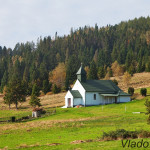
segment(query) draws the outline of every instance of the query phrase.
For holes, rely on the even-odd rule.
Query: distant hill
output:
[[[150,72],[150,18],[139,17],[140,18],[123,22],[113,26],[109,25],[108,26],[99,28],[96,23],[94,27],[85,26],[75,30],[71,29],[70,34],[66,36],[61,37],[56,34],[54,40],[50,36],[43,38],[39,38],[37,43],[30,42],[24,43],[17,43],[13,50],[9,48],[4,47],[0,47],[0,81],[1,91],[4,87],[12,78],[12,76],[17,75],[20,79],[25,81],[30,85],[36,81],[41,89],[43,85],[43,80],[49,80],[49,73],[61,62],[65,62],[67,76],[66,80],[71,84],[76,78],[75,74],[79,67],[82,62],[85,66],[89,66],[94,59],[94,61],[98,70],[102,68],[105,76],[108,67],[116,60],[117,60],[120,65],[123,65],[125,70],[133,74],[134,73],[144,72],[145,71]]]

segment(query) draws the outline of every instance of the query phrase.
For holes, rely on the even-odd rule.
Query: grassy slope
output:
[[[12,149],[22,145],[25,149],[75,149],[79,148],[84,149],[121,149],[121,141],[90,142],[86,143],[76,144],[71,144],[69,143],[75,140],[82,140],[91,139],[96,140],[102,136],[103,131],[110,131],[123,128],[128,130],[143,129],[150,130],[146,122],[147,115],[141,114],[132,114],[132,112],[141,112],[145,111],[144,100],[139,100],[131,102],[124,104],[120,104],[104,105],[102,111],[102,106],[96,106],[84,108],[74,109],[76,108],[65,109],[57,108],[57,112],[55,115],[48,117],[24,123],[6,124],[0,124],[0,148],[3,148],[7,146]],[[0,117],[4,117],[18,115],[27,115],[31,113],[31,109],[29,108],[28,101],[21,106],[25,109],[13,110],[8,110],[7,106],[3,105],[2,95],[0,95]],[[41,102],[45,108],[51,107],[62,106],[64,105],[64,99],[65,93],[54,95],[47,95],[41,97]],[[136,74],[132,77],[130,85],[135,88],[147,87],[150,86],[150,81],[149,77],[150,73],[143,73],[139,74]],[[122,77],[119,77],[118,79],[120,87],[126,91],[127,89],[122,81]],[[57,142],[63,145],[53,146],[47,146],[46,144],[56,143]],[[136,89],[134,93],[140,93],[140,89]],[[147,88],[148,92],[148,95],[150,95],[150,88]],[[125,105],[127,109],[127,112],[125,112]],[[150,142],[150,138],[146,140]],[[34,147],[28,147],[32,145]],[[35,146],[39,144],[41,146]]]
[[[76,148],[85,149],[116,149],[122,149],[121,141],[97,141],[99,136],[100,138],[103,132],[105,132],[123,128],[129,130],[145,129],[150,131],[149,125],[147,125],[146,120],[147,116],[143,114],[134,114],[131,112],[145,112],[145,108],[144,104],[145,100],[144,99],[122,104],[112,104],[103,106],[95,106],[83,108],[71,108],[65,109],[57,108],[56,114],[48,117],[33,121],[24,123],[8,124],[1,124],[0,127],[1,128],[0,133],[1,137],[0,138],[0,148],[8,147],[14,149],[21,145],[25,148],[22,149],[78,149]],[[92,139],[96,141],[92,142],[76,144],[69,144],[73,141],[78,140],[87,140]],[[61,143],[61,145],[49,146],[45,144],[51,144],[52,143]],[[150,142],[150,139],[143,139],[146,140]],[[29,147],[29,145],[33,145],[33,147]],[[127,111],[125,113],[125,106]]]

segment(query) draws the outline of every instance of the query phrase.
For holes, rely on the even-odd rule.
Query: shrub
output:
[[[150,133],[148,131],[142,132],[144,131],[127,131],[124,129],[119,129],[115,131],[111,131],[107,133],[105,132],[104,131],[102,139],[105,140],[116,140],[122,138],[120,139],[124,139],[133,138],[131,139],[139,138],[137,137],[141,134],[145,137],[150,137]]]
[[[42,108],[34,108],[33,111],[38,111],[42,114],[45,114],[47,112]]]
[[[129,87],[128,89],[128,93],[132,95],[134,94],[134,88],[133,87]]]
[[[118,81],[115,79],[111,81],[113,82],[117,85],[118,85]]]
[[[142,130],[141,130],[138,136],[138,138],[149,138],[150,136],[150,132]]]
[[[66,87],[64,85],[61,89],[61,92],[66,92]]]
[[[150,101],[147,99],[146,98],[145,104],[147,112],[144,114],[148,115],[147,122],[149,125],[150,123]]]
[[[147,94],[147,89],[145,88],[141,88],[140,92],[142,96],[146,96]]]

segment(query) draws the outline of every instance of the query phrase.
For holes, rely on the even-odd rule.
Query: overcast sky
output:
[[[142,16],[147,17],[150,13],[150,0],[0,0],[0,45],[13,48],[19,41],[24,43],[28,41],[32,41],[36,42],[38,37],[43,36],[41,37],[49,36],[54,37],[56,30],[59,36],[63,36],[65,34],[69,34],[71,28],[76,29],[79,27],[84,27],[85,25],[94,26],[96,22],[99,27],[105,26],[108,24],[114,25],[119,23],[122,21],[126,21],[130,19],[138,18]]]

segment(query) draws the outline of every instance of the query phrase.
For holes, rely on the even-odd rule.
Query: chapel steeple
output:
[[[76,74],[77,74],[77,79],[82,82],[86,82],[86,72],[83,67],[83,64],[81,62],[81,66]]]

